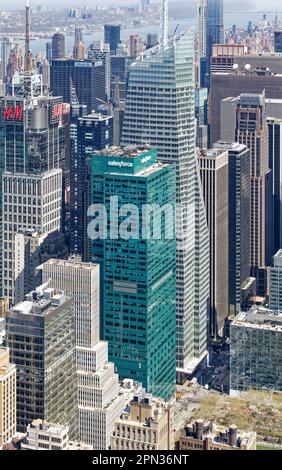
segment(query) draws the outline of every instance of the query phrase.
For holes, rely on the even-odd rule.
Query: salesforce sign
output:
[[[116,160],[112,161],[108,161],[108,166],[112,166],[120,168],[125,168],[125,167],[129,168],[133,168],[133,162],[129,162],[121,160]]]

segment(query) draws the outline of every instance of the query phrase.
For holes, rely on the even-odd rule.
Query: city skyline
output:
[[[205,0],[175,3],[164,0],[158,5],[150,0],[97,6],[52,6],[53,0],[42,5],[21,1],[17,10],[3,10],[0,15],[0,316],[0,450],[89,450],[90,464],[162,463],[186,464],[196,450],[282,450],[281,422],[282,386],[282,12],[264,12],[261,1]],[[117,451],[126,451],[128,456],[114,456]],[[269,11],[278,2],[268,2]]]

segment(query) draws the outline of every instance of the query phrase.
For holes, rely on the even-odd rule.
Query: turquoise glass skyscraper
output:
[[[176,288],[175,270],[176,260],[176,244],[174,232],[174,213],[176,193],[175,166],[156,161],[156,150],[135,147],[125,148],[113,147],[95,154],[91,161],[91,198],[93,205],[88,213],[94,217],[88,225],[88,234],[92,240],[92,259],[100,264],[101,284],[100,296],[101,300],[101,310],[102,338],[109,343],[109,360],[115,363],[116,369],[121,378],[130,378],[143,383],[146,391],[168,400],[175,392],[176,348],[176,308],[175,304]]]
[[[182,207],[178,215],[177,258],[176,272],[177,288],[176,292],[177,364],[178,373],[182,375],[191,374],[207,353],[207,326],[209,295],[209,235],[206,221],[202,190],[195,150],[194,83],[194,32],[190,30],[163,40],[158,45],[148,50],[131,65],[129,74],[122,134],[122,143],[127,145],[132,144],[148,144],[158,149],[158,158],[163,162],[176,164],[176,202]]]

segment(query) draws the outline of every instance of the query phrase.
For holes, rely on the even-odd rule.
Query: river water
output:
[[[261,19],[263,13],[251,12],[234,13],[229,13],[225,14],[225,28],[229,28],[234,24],[247,27],[248,21],[255,23]],[[157,24],[133,29],[121,29],[121,40],[126,41],[131,34],[138,34],[146,40],[147,33],[159,33],[159,27]],[[178,30],[181,31],[193,25],[197,30],[197,22],[196,18],[187,18],[189,19],[177,20],[173,20],[169,21],[169,31],[171,34],[179,23]],[[43,38],[41,39],[31,41],[31,49],[34,56],[41,52],[45,52],[45,44],[51,39]],[[86,46],[89,46],[93,40],[103,40],[103,30],[101,29],[89,35],[84,35],[84,41]],[[74,38],[73,36],[66,36],[65,41],[65,47],[66,53],[71,53],[73,48]],[[274,20],[275,13],[267,13],[267,20]],[[23,44],[23,41],[17,41],[22,44]]]

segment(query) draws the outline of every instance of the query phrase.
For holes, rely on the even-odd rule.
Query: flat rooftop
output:
[[[14,306],[9,310],[12,312],[19,313],[25,315],[32,315],[44,317],[46,316],[56,308],[64,303],[69,298],[65,296],[63,291],[51,288],[48,288],[44,285],[26,295],[26,300],[20,302]]]
[[[79,257],[75,257],[65,260],[52,258],[48,260],[37,268],[38,269],[43,269],[43,266],[50,266],[67,267],[71,267],[75,269],[82,269],[86,270],[97,269],[100,265],[89,262],[82,262],[80,258]]]
[[[245,312],[240,312],[235,318],[232,323],[232,325],[261,329],[277,331],[282,332],[282,311],[276,312],[260,306],[253,306],[249,311]]]
[[[106,149],[99,151],[95,151],[95,156],[103,156],[107,157],[111,156],[115,157],[134,158],[152,150],[152,147],[144,145],[142,146],[112,146]]]
[[[225,72],[212,72],[211,76],[242,76],[240,77],[246,76],[267,77],[282,77],[282,74],[262,71],[263,70],[255,70],[255,69],[248,71],[237,69],[237,70]]]
[[[216,148],[215,145],[213,149],[201,149],[199,153],[199,157],[217,158],[225,154],[226,153],[226,149],[222,149]]]
[[[114,116],[110,115],[105,115],[101,113],[93,112],[89,114],[81,117],[79,119],[82,121],[87,121],[91,120],[95,122],[98,121],[105,121],[112,118]]]
[[[64,425],[57,424],[47,422],[40,419],[34,419],[28,427],[28,429],[37,429],[37,430],[55,434],[67,433],[68,431],[68,427]]]
[[[246,149],[247,149],[246,145],[238,143],[238,142],[227,141],[219,140],[213,144],[213,148],[215,149],[226,150],[231,150],[235,151],[240,152]]]
[[[265,101],[268,105],[268,103],[278,104],[282,104],[282,99],[276,98],[267,98],[266,96]]]

